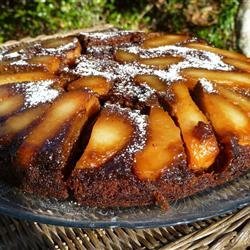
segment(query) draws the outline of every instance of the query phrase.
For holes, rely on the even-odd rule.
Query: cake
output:
[[[220,49],[210,46],[206,41],[187,35],[171,35],[163,33],[152,33],[121,31],[84,33],[64,38],[60,37],[3,47],[0,51],[0,172],[1,179],[29,193],[43,197],[74,200],[81,205],[97,207],[125,207],[157,204],[163,207],[168,207],[168,203],[232,180],[248,172],[250,168],[250,59],[239,53]]]

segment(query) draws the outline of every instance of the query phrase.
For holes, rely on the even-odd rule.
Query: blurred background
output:
[[[240,3],[240,0],[164,0],[94,0],[90,1],[86,0],[35,0],[31,1],[27,0],[6,0],[0,2],[0,43],[14,39],[14,40],[29,36],[36,36],[42,34],[51,34],[63,31],[90,27],[109,23],[117,27],[125,29],[134,29],[160,31],[164,31],[174,33],[194,33],[199,37],[207,39],[211,43],[218,47],[238,50],[237,39],[236,17]]]

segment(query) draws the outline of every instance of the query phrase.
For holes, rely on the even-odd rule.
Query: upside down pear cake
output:
[[[105,207],[119,207],[150,205],[155,203],[165,207],[169,201],[176,200],[231,180],[247,172],[250,167],[250,59],[238,53],[215,48],[209,45],[205,41],[186,35],[169,35],[161,33],[152,33],[117,31],[118,32],[82,33],[74,37],[58,38],[6,47],[1,48],[0,56],[0,175],[3,180],[16,186],[27,192],[42,196],[60,199],[73,199],[82,205]]]

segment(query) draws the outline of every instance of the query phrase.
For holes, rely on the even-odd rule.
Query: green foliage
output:
[[[201,28],[197,29],[197,32],[198,36],[207,40],[212,44],[216,45],[215,46],[223,48],[224,47],[234,49],[238,48],[237,47],[236,41],[235,18],[236,17],[239,5],[239,1],[237,0],[225,0],[221,1],[220,9],[220,13],[218,17],[218,22],[215,24],[209,27],[201,29]]]
[[[154,29],[165,31],[166,30],[171,33],[183,33],[187,31],[186,26],[186,21],[183,10],[186,1],[184,0],[170,0],[166,1],[158,1],[162,4],[155,5],[155,6],[154,10],[150,13],[151,17],[154,21]]]
[[[236,43],[235,20],[240,0],[153,0],[86,0],[35,0],[31,1],[27,0],[8,0],[0,2],[0,42],[12,39],[19,39],[26,36],[36,36],[40,34],[49,34],[58,32],[65,30],[84,28],[108,22],[119,28],[128,29],[151,30],[164,31],[174,33],[182,33],[191,32],[219,47],[236,48]],[[203,20],[205,15],[207,22]]]
[[[125,29],[144,29],[148,24],[150,27],[150,22],[151,20],[149,16],[147,16],[148,13],[151,9],[153,5],[149,4],[147,0],[136,1],[126,0],[121,1],[113,0],[108,0],[106,4],[104,12],[105,12],[106,20],[108,23],[112,23],[114,26],[119,27]]]
[[[45,34],[54,33],[62,30],[66,30],[89,27],[100,23],[103,8],[106,2],[105,0],[94,0],[90,1],[86,0],[45,0],[33,0],[35,1],[24,0],[20,1],[16,0],[11,0],[0,4],[0,42],[2,42],[11,39],[17,39],[26,36],[35,36],[41,34]]]

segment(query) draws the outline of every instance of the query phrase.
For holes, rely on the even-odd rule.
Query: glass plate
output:
[[[244,176],[230,183],[217,187],[178,201],[171,204],[171,209],[164,211],[155,206],[138,208],[116,209],[102,209],[83,207],[78,206],[76,203],[68,201],[60,202],[55,200],[38,198],[33,195],[27,194],[0,181],[0,213],[21,219],[25,219],[35,221],[42,223],[64,226],[90,228],[122,227],[131,228],[142,228],[167,226],[185,223],[200,220],[230,212],[250,203],[250,172]]]

